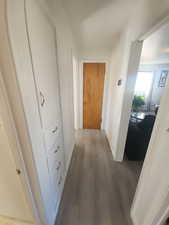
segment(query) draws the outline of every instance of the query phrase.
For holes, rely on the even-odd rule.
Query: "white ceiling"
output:
[[[142,53],[141,58],[141,63],[144,64],[148,64],[165,63],[169,63],[169,24],[165,25],[151,35],[144,41]]]
[[[113,47],[114,47],[119,39],[121,32],[126,28],[131,12],[134,8],[134,4],[138,1],[134,0],[63,0],[64,7],[67,13],[70,20],[71,24],[75,37],[77,43],[82,57],[93,57],[97,55],[99,57],[108,57],[111,55]]]

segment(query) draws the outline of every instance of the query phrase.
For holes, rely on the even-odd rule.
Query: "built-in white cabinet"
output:
[[[27,126],[31,144],[35,165],[35,169],[37,174],[40,187],[40,192],[42,199],[48,225],[53,225],[55,220],[64,184],[65,176],[65,162],[63,136],[61,106],[60,101],[59,78],[57,60],[57,54],[55,30],[55,26],[41,6],[36,0],[8,0],[8,20],[9,35],[16,71],[16,75],[25,114],[25,119]]]
[[[39,109],[39,115],[41,122],[41,127],[43,134],[47,165],[51,184],[51,190],[53,193],[53,198],[52,196],[54,210],[57,208],[57,204],[60,200],[61,195],[63,187],[63,183],[65,174],[65,167],[64,156],[63,141],[62,122],[59,86],[59,79],[57,63],[56,44],[55,28],[54,26],[47,16],[34,0],[30,0],[26,2],[26,11],[27,33],[28,37],[34,77],[34,84],[36,89],[37,97],[37,102]]]

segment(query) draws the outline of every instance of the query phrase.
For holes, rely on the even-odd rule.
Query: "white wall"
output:
[[[111,148],[114,157],[116,160],[116,152],[118,137],[118,131],[120,124],[121,116],[122,98],[123,96],[126,79],[126,75],[124,69],[126,69],[125,59],[128,57],[129,51],[128,46],[126,46],[125,41],[126,35],[127,37],[127,32],[126,32],[119,42],[119,44],[113,52],[111,60],[110,69],[109,73],[108,74],[108,92],[107,98],[108,96],[107,103],[107,115],[104,117],[106,118],[105,125],[105,129]],[[119,79],[123,80],[122,81],[122,83],[119,87],[117,84]],[[123,68],[119,66],[120,64],[124,64],[124,68]],[[125,52],[125,55],[122,54]]]

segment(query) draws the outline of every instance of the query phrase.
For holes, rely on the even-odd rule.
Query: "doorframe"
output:
[[[165,221],[169,214],[169,191],[166,195],[165,201],[163,207],[159,209],[159,213],[155,218],[154,225],[156,222],[156,225],[163,225]],[[142,42],[146,39],[152,34],[165,25],[169,23],[169,15],[168,15],[165,17],[159,22],[152,27],[149,31],[137,38],[134,42],[134,43],[138,42]],[[142,169],[141,173],[138,184],[137,183],[136,192],[132,203],[131,212],[131,216],[133,219],[132,210],[136,202],[137,194],[139,191],[142,185],[143,182],[144,184],[143,176],[145,165],[144,163]],[[121,154],[120,158],[121,157],[119,161],[123,161],[124,152],[125,144],[124,144],[122,148],[118,149],[118,154]],[[118,136],[118,143],[121,142],[122,139],[124,139],[124,143],[125,143],[127,135],[127,129],[124,136],[119,136],[119,133]],[[129,117],[130,112],[127,111],[127,117],[126,117],[124,122],[129,125]],[[125,100],[126,92],[126,86],[125,89],[123,96],[124,96],[122,108],[126,105],[125,104],[126,98]],[[153,132],[155,137],[158,133],[158,129],[154,127]],[[128,59],[128,67],[133,65],[130,63],[130,59]],[[120,134],[120,129],[123,129],[123,125],[121,123],[120,126],[119,132]],[[168,90],[169,90],[169,84],[164,88]],[[137,53],[138,54],[142,52],[142,47]],[[124,114],[126,114],[126,111],[122,110],[122,115],[121,116]],[[163,108],[160,107],[160,111],[163,111]],[[130,52],[131,54],[132,45],[130,48]],[[138,71],[140,63],[139,63],[137,71]],[[128,75],[129,70],[127,73],[127,78],[129,74]],[[150,160],[152,158],[150,158],[146,160]],[[169,78],[168,77],[168,81],[169,83]],[[135,54],[137,54],[136,53],[132,53]],[[131,98],[133,96],[132,94]],[[130,99],[131,101],[133,100],[131,99]],[[159,120],[161,119],[159,118],[158,118]],[[135,66],[134,64],[133,67]]]
[[[127,116],[124,116],[124,114],[126,115],[126,111],[124,110],[122,110],[121,118],[126,118],[123,120],[123,124],[120,123],[120,125],[118,133],[117,147],[116,160],[119,161],[123,161],[125,145],[126,140],[127,136],[127,129],[125,129],[125,132],[123,131],[123,135],[120,135],[121,131],[123,130],[124,130],[124,123],[127,124],[128,124],[127,127],[128,129],[130,112],[127,111]],[[168,23],[169,23],[169,15],[168,15],[165,17],[159,22],[152,27],[149,31],[142,35],[137,38],[133,43],[142,42],[159,29],[164,25]],[[125,107],[125,102],[129,99],[126,99],[127,81],[126,84],[123,96],[124,96],[122,105],[122,109],[126,108]],[[129,59],[128,57],[128,68],[131,67],[131,71],[135,65],[130,62],[130,58],[133,56],[131,54]],[[142,48],[136,52],[132,53],[135,54],[141,54],[142,50]],[[128,78],[130,72],[128,69],[127,74],[126,78],[127,76]],[[132,44],[130,47],[130,54],[132,49]],[[140,63],[139,64],[137,70],[138,71]],[[134,88],[133,90],[133,92],[132,97],[134,93]],[[123,139],[123,144],[121,144],[122,142]],[[133,85],[135,86],[135,82]],[[119,146],[120,144],[120,148]]]
[[[105,63],[105,72],[104,87],[103,94],[102,111],[102,116],[101,129],[102,131],[105,127],[105,120],[106,110],[107,94],[108,88],[106,88],[108,85],[108,77],[110,61],[107,59],[103,59],[99,60],[95,59],[90,60],[84,59],[85,60],[80,60],[79,67],[79,89],[77,93],[79,93],[79,103],[78,112],[77,112],[79,115],[79,122],[78,127],[79,129],[83,129],[83,74],[84,72],[83,67],[84,63]]]

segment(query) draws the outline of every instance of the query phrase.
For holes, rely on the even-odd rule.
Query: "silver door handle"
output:
[[[60,161],[56,169],[57,170],[59,170],[61,166],[61,162]]]
[[[52,129],[52,133],[55,133],[58,129],[57,125],[56,127],[53,131]]]
[[[41,103],[40,103],[43,108],[45,102],[45,98],[41,91],[40,90]]]
[[[57,149],[53,152],[56,153],[59,151],[60,147],[61,146],[57,146]]]
[[[61,175],[58,183],[58,185],[60,185],[62,181],[62,177]]]
[[[58,152],[58,149],[57,149],[53,152],[56,153]]]

